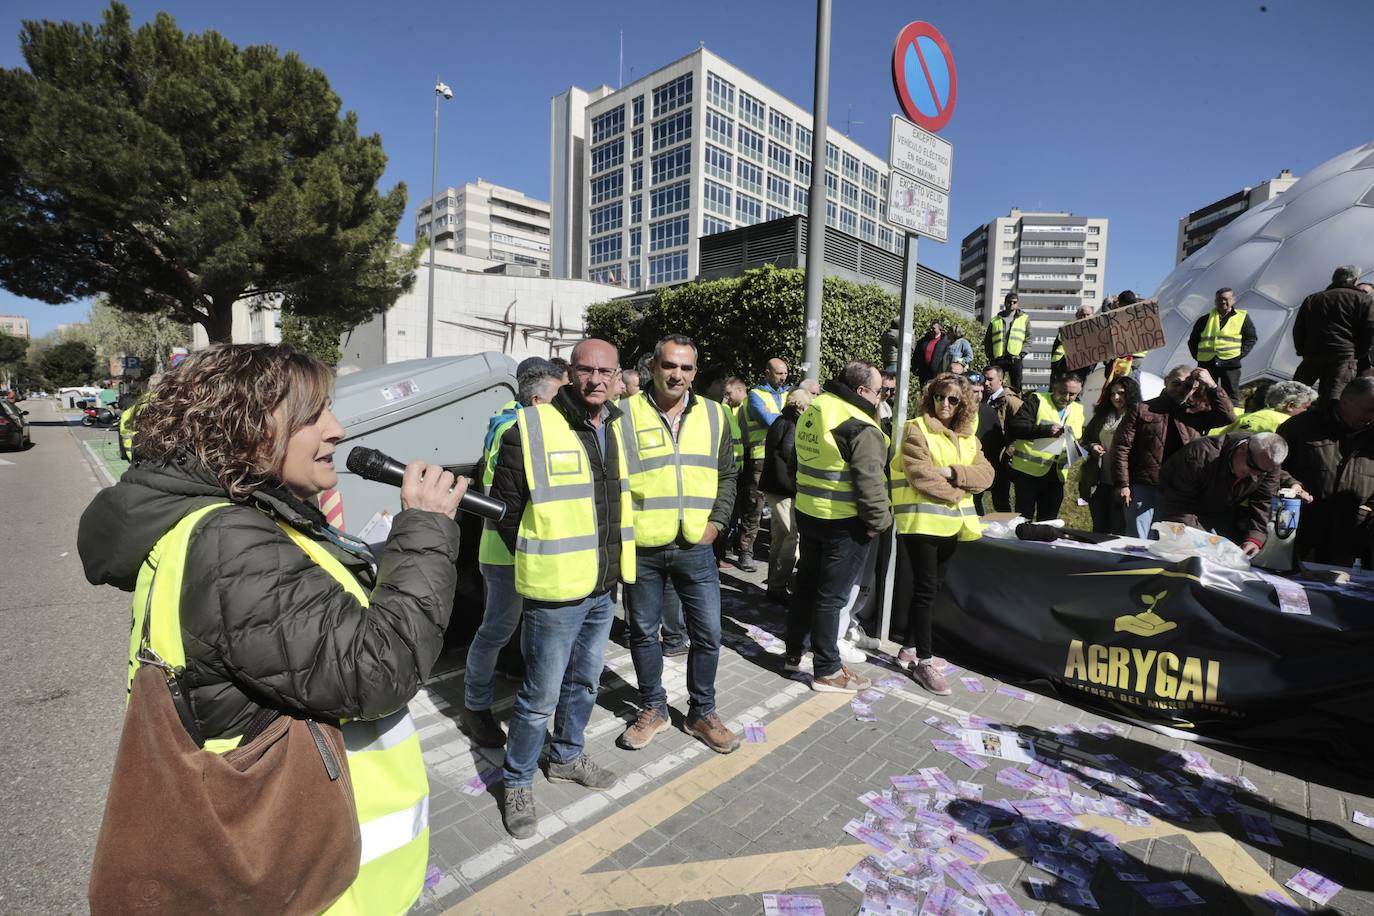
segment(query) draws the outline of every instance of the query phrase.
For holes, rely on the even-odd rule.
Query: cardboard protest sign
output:
[[[1073,369],[1165,346],[1165,341],[1157,302],[1147,301],[1121,307],[1063,325],[1060,330],[1064,347],[1066,368]]]

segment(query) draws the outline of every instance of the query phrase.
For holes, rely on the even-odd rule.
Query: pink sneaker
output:
[[[897,656],[897,661],[904,667],[909,667],[920,661],[917,652],[914,648],[907,647],[901,649]],[[939,671],[944,671],[947,667],[947,661],[940,657],[933,657],[928,661]]]
[[[922,661],[911,665],[909,670],[914,680],[926,690],[938,696],[948,696],[951,692],[948,682],[930,661]]]

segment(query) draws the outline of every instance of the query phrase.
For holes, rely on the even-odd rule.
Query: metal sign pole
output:
[[[808,204],[804,335],[801,370],[803,379],[819,379],[826,222],[825,176],[828,123],[828,91],[830,48],[831,0],[817,0],[817,36],[814,79],[812,158],[812,177]]]
[[[897,383],[893,413],[891,456],[897,455],[900,451],[908,415],[909,385],[911,377],[913,340],[913,324],[916,293],[918,235],[908,232],[905,236],[906,241],[904,267],[903,293],[901,304]],[[895,524],[885,536],[891,539],[891,548],[884,574],[882,611],[879,638],[888,638],[892,612],[898,543]]]

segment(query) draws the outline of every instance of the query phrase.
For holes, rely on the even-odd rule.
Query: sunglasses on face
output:
[[[942,403],[956,406],[961,403],[961,398],[957,395],[937,395],[935,399],[936,403]]]

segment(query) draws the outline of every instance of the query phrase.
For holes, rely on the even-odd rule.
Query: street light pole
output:
[[[802,364],[803,378],[818,379],[820,369],[820,352],[826,218],[825,176],[827,135],[831,0],[817,0],[817,22],[814,85],[813,139],[811,152],[812,170],[807,225],[805,320]]]
[[[429,236],[429,265],[426,337],[426,358],[434,357],[434,324],[435,320],[434,299],[435,255],[437,210],[437,164],[439,133],[439,107],[441,98],[447,100],[453,97],[452,89],[436,77],[434,112],[432,173],[430,207]]]

